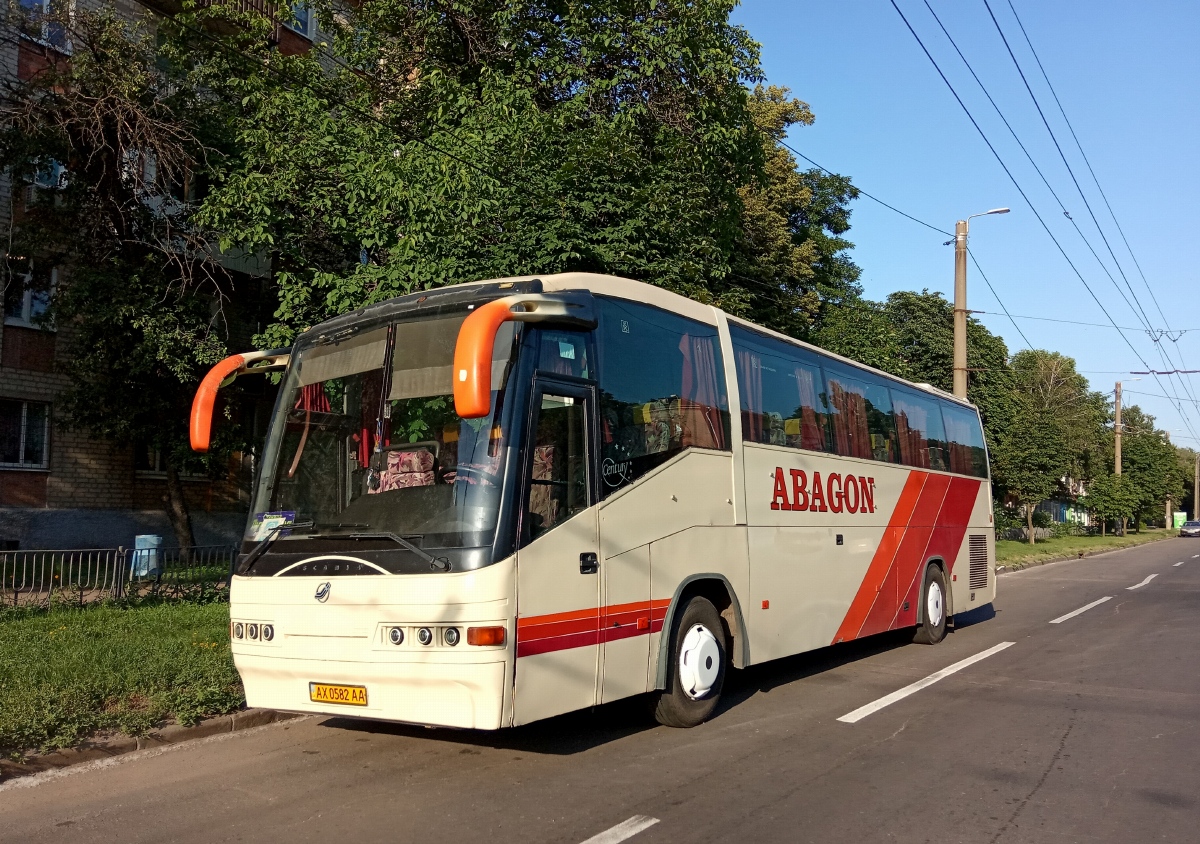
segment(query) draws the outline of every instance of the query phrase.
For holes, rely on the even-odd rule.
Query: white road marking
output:
[[[1050,621],[1049,624],[1058,624],[1077,616],[1105,602],[1111,600],[1112,596],[1106,596],[1071,612]]]
[[[1192,559],[1195,559],[1200,558],[1200,554],[1196,555],[1194,555],[1193,554]]]
[[[1130,587],[1127,587],[1127,591],[1131,591],[1142,587],[1150,583],[1154,578],[1158,576],[1157,574],[1152,574],[1147,576],[1143,581]]]
[[[581,844],[617,844],[624,841],[658,823],[659,819],[641,815],[636,815],[623,822],[586,840]]]
[[[982,652],[953,664],[918,681],[859,708],[836,719],[846,723],[855,723],[889,705],[905,698],[971,665],[1012,646],[1014,642],[1002,642]]]
[[[1181,561],[1174,564],[1173,563],[1173,567],[1178,567],[1184,565],[1186,561]]]

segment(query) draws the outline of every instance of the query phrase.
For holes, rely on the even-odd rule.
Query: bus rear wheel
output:
[[[655,720],[666,726],[683,728],[697,726],[711,716],[720,697],[727,669],[727,643],[721,618],[713,604],[704,597],[696,596],[689,600],[673,626],[669,652],[671,659],[668,675],[668,688],[661,693],[655,704]]]
[[[914,634],[913,641],[918,644],[937,644],[944,638],[947,628],[946,601],[946,587],[945,576],[940,566],[932,564],[927,568],[921,595],[921,621]]]

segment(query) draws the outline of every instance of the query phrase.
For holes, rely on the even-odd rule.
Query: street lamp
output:
[[[955,396],[966,399],[967,394],[967,352],[966,333],[968,312],[966,291],[967,247],[969,220],[975,217],[1009,213],[1010,208],[1004,207],[969,216],[956,222],[955,243],[954,331],[953,348],[953,392]]]

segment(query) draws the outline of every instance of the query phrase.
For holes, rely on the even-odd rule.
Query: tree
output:
[[[1096,474],[1106,472],[1111,463],[1110,455],[1106,453],[1105,444],[1111,440],[1106,425],[1109,413],[1106,394],[1091,391],[1086,378],[1076,372],[1074,359],[1056,352],[1041,350],[1022,350],[1012,357],[1011,363],[1014,387],[1029,396],[1036,406],[1045,411],[1053,411],[1061,427],[1070,462],[1067,474],[1075,481],[1084,482]]]
[[[1089,482],[1080,502],[1100,519],[1102,536],[1105,532],[1107,520],[1123,520],[1131,517],[1138,507],[1138,495],[1132,480],[1127,476],[1107,473],[1098,475]]]
[[[1035,506],[1053,495],[1059,489],[1060,479],[1070,470],[1071,460],[1066,434],[1053,409],[1042,407],[1028,393],[1014,393],[1007,426],[996,435],[990,447],[993,470],[1006,491],[1017,499],[1025,509],[1028,542],[1034,545],[1033,512]]]
[[[1166,433],[1155,428],[1155,419],[1134,404],[1123,410],[1122,472],[1129,477],[1134,491],[1136,506],[1131,514],[1136,528],[1144,520],[1155,520],[1162,513],[1165,499],[1182,500],[1185,474],[1181,471],[1177,449],[1170,443]]]
[[[282,304],[263,341],[276,346],[320,319],[408,291],[488,277],[585,269],[634,276],[698,299],[743,310],[751,294],[730,273],[742,225],[741,188],[763,179],[763,143],[751,115],[749,84],[759,79],[757,47],[744,30],[728,23],[729,2],[662,3],[636,8],[617,2],[542,7],[488,0],[433,5],[405,0],[383,0],[322,15],[324,26],[336,34],[327,54],[282,56],[241,29],[203,58],[210,89],[239,107],[238,155],[203,205],[202,220],[223,233],[222,245],[269,255]]]
[[[845,254],[852,245],[841,236],[849,230],[848,203],[859,195],[847,178],[812,169],[801,172],[791,152],[782,145],[791,126],[812,124],[815,119],[807,104],[791,97],[788,88],[755,86],[749,102],[750,114],[760,134],[765,165],[763,177],[741,188],[742,220],[731,268],[735,279],[748,285],[751,296],[746,315],[751,319],[797,337],[808,337],[823,310],[846,301],[856,302],[862,290],[857,282],[861,271]]]
[[[195,544],[179,473],[203,466],[185,448],[186,415],[199,370],[224,356],[229,314],[223,311],[233,280],[210,248],[210,234],[196,225],[187,186],[219,163],[219,108],[185,77],[164,65],[150,32],[120,19],[111,11],[79,9],[55,23],[69,33],[74,52],[27,81],[7,81],[0,113],[0,162],[17,184],[33,181],[36,173],[65,167],[65,177],[55,186],[35,192],[12,236],[5,266],[7,284],[32,265],[61,268],[50,315],[71,340],[64,365],[72,385],[56,406],[67,423],[115,441],[155,448],[163,455],[167,475],[168,515],[180,546]],[[219,468],[227,451],[217,450],[208,465]]]

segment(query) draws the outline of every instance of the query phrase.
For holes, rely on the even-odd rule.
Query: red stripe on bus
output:
[[[607,641],[654,633],[662,630],[666,612],[671,602],[667,599],[614,605],[592,609],[572,611],[518,619],[517,657],[594,645]],[[646,626],[640,628],[637,622],[645,619]]]
[[[886,528],[857,593],[834,638],[833,643],[853,639],[865,621],[889,571],[923,487],[929,473],[913,470],[909,474]]]
[[[926,550],[942,509],[951,480],[950,476],[930,474],[927,478],[879,594],[862,626],[856,633],[856,637],[871,635],[892,629],[892,624],[914,574],[922,565],[926,558]]]
[[[924,556],[924,561],[936,556],[945,562],[947,574],[947,588],[950,588],[950,578],[969,524],[981,484],[979,480],[964,478],[953,478]],[[917,623],[917,603],[920,599],[922,569],[919,565],[911,577],[892,627],[910,626]],[[910,605],[907,611],[902,609],[904,601]]]

